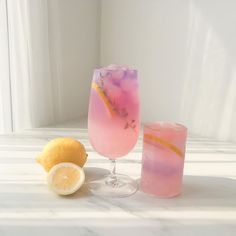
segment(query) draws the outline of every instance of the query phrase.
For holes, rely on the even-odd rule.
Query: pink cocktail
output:
[[[127,185],[128,177],[123,175],[119,175],[115,173],[115,159],[123,156],[129,153],[136,143],[138,136],[140,123],[139,112],[139,100],[137,74],[137,71],[123,66],[112,65],[108,67],[97,69],[94,72],[91,89],[90,98],[88,117],[88,127],[90,143],[98,153],[112,160],[113,164],[113,171],[109,177],[101,183],[94,184],[97,192],[103,192],[102,195],[114,195],[114,191],[119,193],[116,195],[130,195],[126,192],[124,181]],[[112,186],[112,189],[107,189]],[[121,188],[123,185],[123,191]]]
[[[180,194],[181,192],[183,172],[185,152],[186,139],[187,135],[187,128],[179,124],[174,123],[162,122],[157,122],[155,123],[149,123],[144,126],[143,148],[142,165],[142,169],[140,186],[142,191],[147,193],[161,197],[172,197]]]

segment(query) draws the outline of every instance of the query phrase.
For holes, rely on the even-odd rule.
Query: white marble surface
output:
[[[181,196],[171,199],[158,199],[139,192],[130,197],[121,199],[107,199],[91,195],[87,189],[86,185],[77,193],[69,197],[60,197],[51,192],[48,188],[45,179],[46,175],[42,168],[35,162],[35,158],[47,141],[57,136],[69,136],[77,138],[85,144],[89,155],[89,159],[86,166],[87,182],[92,178],[96,178],[107,171],[109,165],[106,159],[93,152],[89,144],[86,129],[54,128],[46,128],[26,131],[22,134],[16,134],[0,136],[0,236],[16,236],[41,235],[48,236],[54,235],[61,236],[96,235],[100,236],[133,235],[138,236],[165,235],[198,235],[219,235],[236,236],[236,145],[197,137],[193,135],[189,137],[187,149],[183,192]],[[131,154],[118,160],[118,171],[140,179],[141,140]]]

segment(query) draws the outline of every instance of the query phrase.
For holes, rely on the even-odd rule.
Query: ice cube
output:
[[[130,68],[126,65],[122,65],[112,64],[106,67],[106,68],[110,70],[127,70]]]
[[[120,83],[120,86],[123,91],[125,91],[136,90],[137,88],[137,81],[134,79],[122,79]]]
[[[120,89],[119,85],[115,84],[113,80],[113,78],[109,77],[111,78],[107,78],[104,82],[104,89],[109,97],[112,98],[117,98],[121,96],[122,92],[121,87]]]

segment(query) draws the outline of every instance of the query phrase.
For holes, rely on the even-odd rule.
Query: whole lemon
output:
[[[83,167],[87,159],[87,156],[85,148],[83,144],[76,140],[71,138],[58,138],[50,141],[44,148],[41,154],[37,157],[37,161],[42,165],[47,172],[54,166],[59,163],[66,162],[70,162],[75,164],[81,167]]]

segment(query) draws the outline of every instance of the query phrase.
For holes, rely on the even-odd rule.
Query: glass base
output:
[[[137,182],[128,176],[127,175],[119,174],[113,174],[115,175],[110,175],[98,180],[94,181],[89,184],[90,188],[90,190],[94,195],[108,197],[115,197],[119,198],[123,197],[127,197],[133,194],[138,190],[138,186]]]

